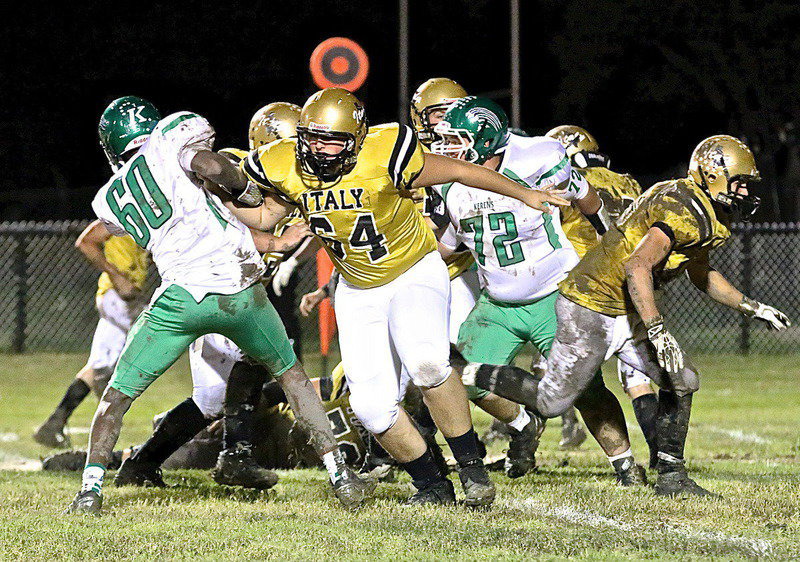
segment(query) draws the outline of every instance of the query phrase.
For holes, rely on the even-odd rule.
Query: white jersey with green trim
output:
[[[95,212],[113,235],[130,234],[139,246],[150,251],[163,282],[154,299],[169,286],[175,284],[187,290],[198,303],[208,293],[233,294],[252,285],[260,279],[265,267],[246,226],[225,207],[217,196],[206,190],[202,181],[190,169],[191,160],[199,150],[211,150],[216,132],[206,119],[190,112],[177,112],[160,121],[137,153],[99,190],[92,203]]]
[[[557,285],[578,262],[578,257],[561,228],[559,210],[549,215],[533,209],[514,199],[459,184],[453,183],[435,187],[444,202],[445,211],[450,223],[440,243],[453,250],[463,244],[471,251],[478,265],[481,284],[491,299],[512,303],[525,303],[541,298],[557,290]],[[573,170],[563,147],[558,141],[544,137],[524,137],[512,135],[503,155],[498,172],[531,189],[550,189],[566,183],[565,199],[576,200],[585,197],[589,189],[585,179]]]

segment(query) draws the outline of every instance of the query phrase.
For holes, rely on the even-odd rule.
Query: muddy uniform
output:
[[[577,169],[596,190],[604,205],[612,221],[617,221],[622,214],[642,192],[640,184],[630,175],[617,173],[600,166]],[[598,245],[599,241],[596,231],[589,221],[575,207],[564,207],[562,211],[562,228],[581,259],[592,248]],[[650,379],[643,373],[622,362],[617,362],[619,380],[625,390],[650,383]]]
[[[668,257],[653,273],[656,289],[683,273],[691,260],[705,259],[708,251],[723,244],[730,235],[727,215],[714,206],[703,190],[688,178],[659,183],[643,194],[629,207],[596,247],[591,250],[560,285],[560,295],[557,301],[558,328],[551,352],[547,373],[540,383],[537,405],[541,413],[549,417],[558,415],[572,405],[590,382],[595,371],[610,356],[616,354],[620,361],[648,374],[660,387],[680,395],[690,394],[698,389],[699,381],[696,371],[688,362],[680,374],[671,378],[659,364],[642,322],[627,291],[625,263],[652,226],[661,229],[674,242]]]
[[[279,376],[297,361],[284,328],[259,281],[264,270],[264,265],[246,226],[234,216],[191,170],[191,161],[199,151],[212,149],[215,132],[208,121],[192,112],[178,112],[160,121],[142,147],[99,191],[92,204],[95,212],[113,235],[129,234],[139,246],[149,251],[162,279],[150,305],[134,324],[109,385],[131,398],[136,398],[180,356],[192,341],[205,334],[220,333],[236,342],[239,347]]]

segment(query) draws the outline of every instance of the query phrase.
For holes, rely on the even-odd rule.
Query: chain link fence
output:
[[[78,221],[41,223],[29,222],[0,223],[0,333],[0,352],[51,351],[88,351],[97,319],[94,302],[98,273],[83,258],[74,246],[75,239],[88,223]],[[737,225],[732,240],[712,256],[713,265],[737,286],[752,297],[778,307],[794,321],[795,326],[782,333],[773,332],[733,311],[712,302],[682,278],[666,287],[663,302],[671,329],[687,349],[695,352],[718,353],[800,353],[800,224]],[[310,259],[297,269],[296,299],[316,288],[316,264]],[[301,318],[304,349],[312,353],[319,348],[317,317]],[[152,268],[150,291],[158,285],[157,272]]]

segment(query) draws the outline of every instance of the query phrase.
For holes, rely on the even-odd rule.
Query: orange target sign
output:
[[[359,89],[364,83],[368,75],[369,65],[367,54],[360,45],[351,39],[340,37],[332,37],[319,44],[312,53],[310,60],[310,70],[315,83],[319,88],[338,87],[353,91]]]

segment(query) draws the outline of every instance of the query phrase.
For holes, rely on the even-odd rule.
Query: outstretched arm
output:
[[[782,330],[792,325],[785,314],[771,306],[756,301],[746,296],[737,289],[720,273],[710,267],[707,252],[702,258],[697,260],[687,268],[687,274],[694,285],[714,300],[719,303],[750,316],[766,322],[771,329]]]
[[[420,173],[411,184],[411,188],[427,187],[452,182],[457,182],[467,186],[492,192],[516,199],[535,209],[548,213],[551,212],[547,204],[569,205],[569,201],[559,196],[557,192],[550,192],[534,190],[523,187],[514,181],[488,168],[448,157],[429,153],[424,153],[424,165]]]

